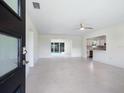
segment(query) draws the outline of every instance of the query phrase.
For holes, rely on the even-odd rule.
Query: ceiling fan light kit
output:
[[[85,30],[85,28],[81,27],[83,28],[80,28],[81,31]]]
[[[80,24],[80,30],[83,31],[87,29],[87,30],[90,29],[94,29],[91,27],[85,27],[84,24]]]

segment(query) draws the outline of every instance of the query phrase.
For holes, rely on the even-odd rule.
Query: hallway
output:
[[[104,64],[98,62],[94,62],[88,61],[84,59],[76,58],[69,59],[69,58],[58,58],[54,59],[42,59],[36,64],[34,68],[32,68],[28,76],[27,81],[26,91],[28,91],[25,93],[123,93],[124,89],[124,69],[119,68]]]

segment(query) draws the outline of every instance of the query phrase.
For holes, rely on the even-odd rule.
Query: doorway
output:
[[[87,58],[92,59],[97,56],[98,52],[106,51],[106,35],[101,35],[103,36],[99,36],[90,38],[87,39]]]

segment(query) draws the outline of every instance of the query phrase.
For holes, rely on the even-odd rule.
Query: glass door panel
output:
[[[1,77],[11,71],[18,67],[18,60],[19,62],[18,57],[18,52],[19,54],[18,50],[19,40],[17,38],[1,34],[0,35],[0,77]]]
[[[20,4],[19,0],[2,0],[16,13],[16,14],[20,15]]]

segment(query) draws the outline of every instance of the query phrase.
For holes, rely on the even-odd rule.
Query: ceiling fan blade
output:
[[[94,29],[91,27],[85,27],[85,29]]]

